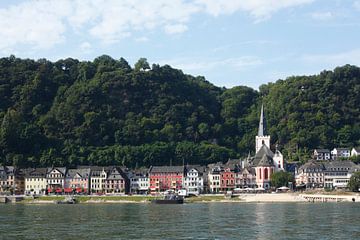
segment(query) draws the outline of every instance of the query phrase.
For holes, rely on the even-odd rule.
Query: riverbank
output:
[[[231,198],[225,198],[224,195],[203,195],[187,198],[185,199],[185,203],[210,203],[214,202],[227,203],[279,203],[302,202],[360,202],[360,198],[359,194],[350,193],[342,194],[305,193],[262,193],[254,194],[248,193],[250,194],[240,194]],[[82,204],[88,204],[107,203],[111,204],[118,203],[142,203],[144,204],[149,203],[153,200],[163,198],[160,196],[75,196],[76,202]],[[26,197],[18,203],[27,204],[56,204],[57,202],[65,200],[65,196],[43,196],[35,198]]]

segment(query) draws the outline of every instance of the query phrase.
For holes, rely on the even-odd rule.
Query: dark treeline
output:
[[[360,134],[360,113],[359,109],[360,71],[358,67],[348,65],[313,76],[292,77],[262,86],[259,91],[243,86],[228,89],[216,87],[201,77],[193,77],[169,66],[150,65],[143,57],[132,68],[124,58],[116,60],[108,56],[101,56],[90,62],[68,59],[51,62],[44,59],[37,60],[21,59],[11,56],[0,60],[0,158],[2,164],[11,164],[19,166],[80,165],[102,165],[117,164],[132,167],[139,166],[178,164],[204,164],[247,155],[249,151],[253,152],[260,105],[263,101],[265,106],[268,124],[273,144],[278,144],[287,159],[298,160],[309,156],[310,149],[317,147],[352,146],[359,144]]]

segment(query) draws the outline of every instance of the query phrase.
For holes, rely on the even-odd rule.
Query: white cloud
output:
[[[136,40],[134,41],[139,42],[147,42],[150,40],[146,37],[139,37],[134,39]]]
[[[186,25],[182,24],[174,24],[172,25],[166,25],[164,28],[165,32],[169,34],[174,34],[181,33],[185,32],[188,28]]]
[[[231,14],[240,11],[248,12],[251,16],[255,18],[255,22],[257,22],[270,18],[272,14],[282,9],[294,7],[301,5],[306,4],[313,2],[313,0],[253,0],[249,1],[239,0],[196,0],[196,2],[205,6],[206,12],[214,16],[225,14]]]
[[[86,54],[91,53],[92,46],[91,45],[89,42],[84,42],[80,44],[80,50],[84,53]]]
[[[314,1],[312,0],[254,0],[250,1],[238,0],[159,0],[155,1],[145,0],[64,0],[30,0],[19,2],[0,8],[0,51],[14,49],[21,45],[35,49],[47,49],[65,41],[70,34],[76,34],[91,38],[99,39],[101,42],[110,44],[115,43],[124,38],[130,37],[135,32],[153,31],[163,29],[167,34],[182,33],[188,29],[188,23],[195,14],[205,13],[215,16],[235,13],[239,11],[249,13],[257,22],[266,19],[276,12],[282,9],[299,6]]]
[[[320,20],[325,21],[323,20],[328,20],[334,17],[334,16],[331,12],[327,11],[328,12],[315,12],[311,14],[311,17],[316,20]]]

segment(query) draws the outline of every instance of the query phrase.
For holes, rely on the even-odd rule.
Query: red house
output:
[[[162,192],[168,190],[174,190],[181,189],[182,187],[183,180],[184,174],[184,167],[182,166],[153,166],[149,169],[150,191],[153,192]]]
[[[220,191],[226,192],[224,191],[230,191],[234,189],[235,187],[235,175],[234,171],[233,171],[229,168],[224,168],[224,169],[220,174]]]

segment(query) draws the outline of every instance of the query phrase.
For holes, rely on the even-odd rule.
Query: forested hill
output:
[[[0,156],[2,164],[13,164],[18,166],[85,165],[95,165],[123,164],[130,167],[169,164],[204,164],[217,161],[225,161],[229,158],[240,157],[254,151],[254,138],[256,134],[260,104],[264,102],[272,144],[278,144],[288,159],[296,159],[309,154],[308,150],[317,147],[350,146],[360,144],[360,112],[359,107],[360,71],[358,67],[348,65],[313,76],[294,77],[261,86],[259,91],[243,86],[228,89],[216,87],[201,77],[193,77],[169,66],[149,65],[146,59],[140,59],[133,68],[122,58],[118,60],[103,55],[90,62],[83,62],[73,59],[68,59],[52,62],[42,59],[36,61],[12,57],[0,59]]]

